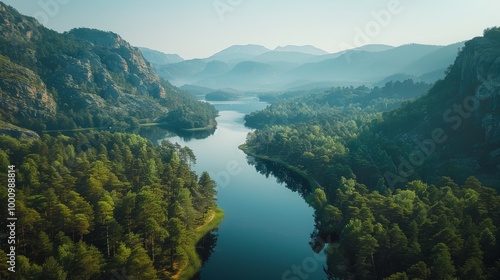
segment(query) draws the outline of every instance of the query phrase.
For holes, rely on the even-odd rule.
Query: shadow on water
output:
[[[303,199],[307,202],[312,190],[307,180],[298,174],[288,169],[282,165],[271,161],[255,158],[251,156],[247,156],[247,163],[254,166],[259,173],[267,177],[274,176],[279,184],[284,184],[289,189],[294,192],[298,192]],[[315,225],[310,237],[309,245],[314,252],[318,254],[324,249],[326,245],[336,243],[339,237],[337,233],[329,234],[321,231],[320,221],[317,218],[315,213]],[[328,274],[328,268],[324,266],[324,271]],[[327,276],[333,277],[331,274]]]
[[[290,170],[279,164],[274,162],[255,158],[251,156],[247,156],[247,160],[248,164],[254,166],[259,173],[266,176],[266,177],[273,176],[276,178],[278,183],[283,184],[289,189],[300,194],[302,198],[306,200],[307,196],[311,193],[311,188],[308,183],[306,179],[294,172],[291,172]]]
[[[146,127],[142,127],[132,128],[125,132],[133,133],[137,134],[155,143],[164,139],[176,136],[179,136],[183,141],[188,142],[192,140],[196,140],[205,139],[211,136],[216,132],[216,128],[211,129],[207,130],[191,131],[181,130],[174,130],[168,129],[163,126],[150,126]]]
[[[130,127],[98,128],[78,129],[72,130],[60,130],[46,131],[45,133],[52,135],[56,135],[61,134],[71,136],[77,133],[81,133],[85,134],[91,131],[105,131],[113,133],[118,132],[124,132],[129,133],[136,134],[153,142],[153,143],[157,143],[163,139],[172,137],[179,136],[183,141],[188,142],[192,140],[196,140],[205,139],[215,134],[216,128],[204,130],[189,131],[185,130],[173,130],[160,125],[153,125],[151,126],[134,127]]]
[[[218,232],[218,228],[216,228],[205,235],[196,245],[196,250],[201,260],[203,265],[207,263],[209,260],[217,245],[218,238],[219,234]],[[201,272],[196,273],[191,279],[192,280],[201,280]]]

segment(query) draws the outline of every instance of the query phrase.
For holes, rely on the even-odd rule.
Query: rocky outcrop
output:
[[[31,117],[43,119],[48,119],[55,116],[57,107],[54,98],[47,90],[46,86],[39,76],[29,69],[19,66],[13,63],[7,58],[0,55],[0,110],[6,119],[16,118]]]
[[[0,135],[5,135],[10,136],[16,138],[21,138],[37,140],[41,138],[40,137],[36,132],[26,129],[15,126],[14,125],[5,123],[0,121]]]
[[[398,140],[401,144],[410,145],[413,149],[414,154],[423,151],[428,157],[426,158],[434,170],[430,171],[425,163],[423,169],[417,169],[417,173],[432,177],[447,174],[459,177],[472,170],[474,174],[484,182],[492,185],[500,183],[500,28],[485,29],[484,36],[475,38],[465,43],[464,47],[459,53],[453,65],[446,70],[446,76],[443,80],[437,81],[427,94],[415,101],[405,105],[394,111],[384,114],[384,121],[380,126],[380,133],[390,141]],[[423,147],[421,143],[427,143],[427,147]]]
[[[125,79],[129,81],[141,94],[149,94],[156,98],[164,98],[166,94],[165,89],[161,86],[159,77],[150,63],[145,60],[139,49],[132,46],[118,35],[111,32],[105,32],[93,29],[87,29],[82,28],[72,30],[68,33],[79,39],[87,41],[91,43],[95,51],[106,70],[115,73],[123,74]]]
[[[452,71],[460,72],[460,96],[472,96],[475,98],[470,102],[477,101],[477,108],[474,108],[473,112],[476,120],[475,127],[483,130],[484,136],[484,144],[489,145],[500,146],[500,40],[491,34],[489,37],[487,31],[484,37],[476,38],[466,43],[466,47],[457,59],[456,63]],[[492,30],[492,33],[500,31]]]

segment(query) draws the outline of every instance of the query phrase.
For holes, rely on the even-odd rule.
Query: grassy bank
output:
[[[276,163],[299,175],[305,179],[311,187],[312,191],[319,187],[321,187],[320,186],[312,176],[306,172],[280,159],[258,154],[252,151],[252,149],[245,144],[243,144],[237,147],[248,155],[259,159],[265,160]]]
[[[208,233],[212,230],[216,228],[222,221],[224,216],[224,212],[221,208],[217,208],[208,212],[207,218],[205,223],[196,229],[194,235],[190,239],[187,244],[183,247],[185,251],[187,256],[187,260],[183,263],[182,263],[178,273],[171,278],[175,279],[184,280],[188,280],[192,278],[201,268],[203,264],[200,258],[195,249],[197,243]]]

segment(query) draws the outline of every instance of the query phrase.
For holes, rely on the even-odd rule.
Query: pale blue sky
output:
[[[313,45],[329,52],[339,51],[349,46],[355,47],[365,43],[397,45],[412,43],[446,45],[480,36],[485,28],[493,26],[500,26],[500,1],[496,0],[356,0],[286,0],[280,1],[264,0],[108,0],[2,0],[24,14],[36,17],[48,27],[61,32],[76,27],[89,27],[115,32],[134,45],[147,47],[170,53],[176,53],[185,58],[206,57],[227,47],[237,44],[259,44],[271,48],[287,45]],[[377,15],[380,11],[391,18],[383,17],[377,22]],[[388,5],[393,5],[393,10],[389,9]]]

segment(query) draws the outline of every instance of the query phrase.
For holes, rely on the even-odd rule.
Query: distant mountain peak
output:
[[[212,57],[216,56],[233,54],[237,54],[256,55],[254,56],[259,55],[270,50],[263,46],[259,45],[252,44],[248,44],[246,45],[234,45],[224,49],[217,53],[212,56]]]
[[[264,46],[252,44],[248,44],[246,45],[234,45],[227,48],[211,56],[206,60],[218,60],[227,63],[238,63],[242,61],[248,60],[254,57],[269,51],[271,51]]]
[[[288,45],[286,46],[279,46],[274,49],[274,51],[283,52],[295,52],[308,54],[315,55],[325,55],[329,53],[327,52],[311,45],[298,46],[296,45]]]
[[[352,49],[353,50],[371,52],[379,52],[389,50],[394,48],[396,47],[388,45],[382,44],[368,44],[370,45],[366,45]]]
[[[184,59],[180,56],[176,54],[169,54],[159,51],[151,49],[144,47],[139,47],[139,49],[142,53],[145,58],[150,62],[155,65],[163,65],[167,64],[178,63],[184,61]]]

